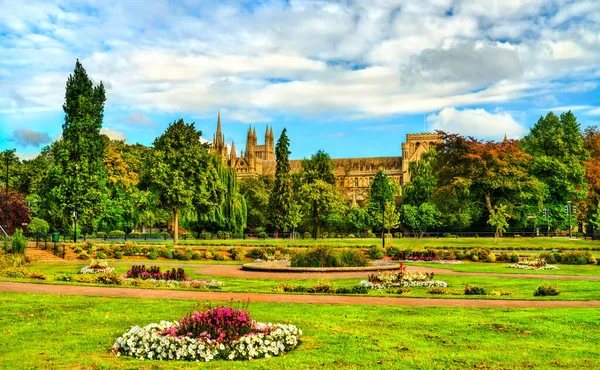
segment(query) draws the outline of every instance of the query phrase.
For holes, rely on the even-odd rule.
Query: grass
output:
[[[547,300],[600,300],[600,281],[580,280],[560,280],[540,279],[512,277],[497,277],[450,275],[436,274],[434,279],[446,281],[451,289],[463,291],[465,284],[481,286],[489,290],[503,290],[510,291],[512,295],[504,296],[467,296],[463,295],[433,296],[427,293],[425,288],[414,288],[410,297],[449,298],[480,299]],[[314,284],[320,279],[253,279],[205,275],[201,273],[201,269],[185,268],[186,272],[190,278],[199,279],[213,279],[222,281],[224,285],[221,291],[230,292],[257,293],[271,293],[274,286],[280,283],[285,282],[296,285],[309,286]],[[42,283],[58,283],[51,280],[54,275],[67,274],[76,274],[86,263],[64,263],[36,262],[27,267],[30,269],[43,272],[49,276],[50,280],[44,282],[27,279],[0,279],[7,281],[24,281]],[[543,283],[557,284],[559,288],[563,293],[556,297],[533,297],[533,291]],[[334,282],[336,287],[352,287],[364,279],[355,278],[353,279],[329,279]],[[128,264],[115,264],[113,266],[119,274],[124,274],[132,266]],[[385,296],[398,296],[393,289],[386,292],[371,291],[368,295]],[[571,266],[574,273],[589,266]],[[478,265],[491,266],[495,264],[474,263],[464,265]],[[63,283],[75,286],[78,283]],[[436,268],[441,265],[431,265]]]
[[[517,274],[545,275],[561,275],[584,276],[600,276],[600,265],[579,265],[557,264],[551,264],[558,267],[558,270],[524,270],[513,268],[508,268],[509,262],[488,263],[464,261],[463,264],[442,264],[414,262],[403,263],[408,266],[410,265],[445,269],[460,272],[487,273]]]
[[[591,309],[499,309],[400,307],[251,303],[250,308],[256,321],[294,323],[304,331],[299,348],[281,357],[243,362],[213,362],[200,365],[208,369],[243,369],[378,368],[383,369],[412,368],[442,369],[493,368],[554,368],[587,369],[600,367],[599,327],[600,311]],[[111,356],[109,351],[116,338],[134,325],[177,319],[192,309],[193,301],[42,295],[14,293],[0,293],[0,329],[0,368],[136,369],[161,369],[198,368],[198,364],[181,362],[151,362]]]

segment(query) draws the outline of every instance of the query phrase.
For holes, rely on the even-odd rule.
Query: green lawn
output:
[[[591,309],[483,309],[461,308],[395,307],[251,303],[250,308],[254,318],[260,321],[297,324],[304,332],[299,348],[281,357],[243,362],[214,362],[200,365],[181,362],[151,362],[111,356],[109,351],[116,338],[134,325],[144,325],[166,319],[177,319],[192,309],[194,303],[189,301],[0,293],[0,368],[131,369],[135,368],[156,369],[203,368],[214,369],[255,369],[374,368],[389,369],[410,368],[441,369],[558,368],[581,369],[600,368],[600,329],[600,311]]]
[[[492,273],[513,274],[549,275],[562,275],[585,276],[600,276],[600,265],[579,265],[557,264],[552,264],[560,268],[557,270],[524,270],[508,267],[509,262],[501,263],[488,263],[465,261],[461,264],[448,264],[420,263],[409,262],[404,265],[408,265],[447,269],[458,272]]]
[[[509,277],[463,276],[436,274],[435,279],[446,281],[451,289],[463,291],[466,284],[481,286],[489,290],[505,290],[512,293],[507,296],[481,296],[449,295],[441,296],[428,294],[425,288],[414,288],[409,297],[452,298],[477,299],[485,298],[490,299],[546,300],[600,300],[600,281],[576,280],[560,280],[540,279]],[[271,293],[274,286],[280,283],[285,282],[297,285],[309,286],[315,283],[320,279],[251,279],[205,275],[201,274],[201,269],[185,268],[187,275],[195,279],[213,279],[222,281],[224,285],[222,290],[228,292],[261,293]],[[43,272],[51,278],[43,283],[57,283],[51,280],[55,275],[68,274],[76,274],[86,263],[62,263],[36,262],[27,267],[30,269]],[[543,283],[557,284],[562,294],[555,297],[533,297],[534,290]],[[338,287],[350,287],[356,285],[361,279],[330,279]],[[398,296],[394,290],[383,292],[370,290],[369,295],[380,296]],[[113,265],[119,274],[123,274],[132,266],[127,264],[123,265]],[[585,269],[589,266],[569,266],[574,273],[579,269]],[[495,264],[478,263],[473,265],[491,266]],[[26,279],[19,279],[22,281],[43,282]],[[1,278],[7,281],[15,281],[15,279]],[[596,266],[591,267],[600,268]]]

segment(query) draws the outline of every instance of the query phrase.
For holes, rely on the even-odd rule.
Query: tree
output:
[[[382,225],[382,215],[385,215],[385,209],[387,202],[394,202],[394,197],[392,188],[387,175],[383,170],[379,170],[376,175],[371,185],[368,210],[374,219],[379,220],[379,223],[382,227],[382,237],[386,227]]]
[[[481,142],[471,137],[467,138],[454,134],[438,132],[442,140],[438,147],[433,169],[436,176],[438,186],[434,194],[435,202],[448,226],[463,227],[469,226],[474,222],[486,222],[496,205],[504,204],[511,216],[526,220],[528,215],[539,213],[544,191],[544,188],[537,179],[528,174],[533,157],[519,149],[515,140],[505,140],[500,143],[491,141]]]
[[[335,176],[334,171],[335,167],[329,155],[322,150],[318,150],[310,159],[303,159],[301,163],[302,170],[301,173],[303,183],[313,183],[318,179],[330,184],[335,184]]]
[[[506,205],[502,204],[500,205],[496,205],[491,212],[487,223],[494,227],[495,231],[494,239],[497,240],[508,227],[509,225],[507,220],[511,217],[507,209]]]
[[[25,201],[25,197],[21,194],[9,188],[7,193],[4,191],[0,192],[0,204],[2,205],[0,208],[0,220],[7,220],[3,228],[5,229],[6,233],[10,235],[14,233],[16,229],[21,227],[21,225],[30,221],[30,213]]]
[[[27,226],[27,229],[30,234],[38,235],[42,234],[43,235],[47,234],[49,230],[49,225],[45,220],[38,218],[33,218],[29,223]]]
[[[413,161],[409,163],[409,169],[411,181],[404,186],[402,203],[417,206],[422,205],[420,204],[431,202],[437,186],[436,178],[432,167],[432,163],[435,157],[435,151],[432,149],[422,155],[418,161]]]
[[[350,231],[358,234],[362,233],[366,230],[371,228],[375,222],[372,217],[367,210],[357,206],[349,208],[346,214],[346,222]]]
[[[289,224],[292,228],[292,243],[294,243],[296,237],[295,230],[299,225],[303,221],[304,215],[301,205],[296,201],[292,201],[290,208],[289,214],[288,216]]]
[[[3,200],[0,204],[0,207],[2,207],[2,217],[0,221],[5,229],[9,229],[9,216],[10,218],[9,203],[10,199],[9,194],[12,183],[10,174],[11,172],[11,166],[18,162],[14,149],[10,150],[6,150],[0,153],[0,167],[2,170],[0,173],[2,173],[4,178],[2,182],[3,184],[3,196],[4,196]]]
[[[383,214],[379,213],[374,214],[375,223],[378,225],[383,225],[384,229],[387,229],[389,234],[391,229],[399,228],[400,224],[400,213],[397,211],[395,202],[389,200],[385,202],[385,206]]]
[[[318,150],[310,159],[303,159],[301,164],[302,169],[298,177],[300,181],[296,186],[301,186],[296,192],[304,194],[306,199],[306,190],[312,187],[308,185],[319,184],[313,186],[314,190],[318,190],[320,194],[315,194],[307,197],[313,199],[312,205],[304,203],[306,207],[310,207],[312,211],[311,220],[313,235],[313,239],[316,239],[320,233],[321,220],[323,207],[322,199],[327,199],[336,200],[340,198],[336,188],[327,188],[324,184],[335,185],[334,165],[329,155],[322,150]]]
[[[269,199],[269,213],[272,224],[276,230],[281,229],[285,230],[290,223],[290,215],[293,192],[290,171],[289,157],[290,153],[289,147],[290,143],[289,139],[284,128],[279,138],[275,149],[276,161],[276,168],[274,186]]]
[[[173,217],[173,231],[174,243],[178,244],[180,212],[193,210],[199,214],[208,213],[220,204],[223,197],[224,190],[219,180],[217,171],[210,159],[209,145],[200,141],[202,133],[196,130],[194,123],[187,124],[181,119],[172,123],[160,137],[156,138],[153,144],[154,151],[150,161],[147,173],[147,182],[151,190],[156,193],[162,206],[170,210]]]
[[[421,205],[417,206],[406,204],[402,206],[402,223],[412,230],[415,235],[419,238],[429,229],[438,225],[439,224],[438,220],[440,215],[439,211],[435,205],[430,203],[422,203]]]
[[[590,160],[583,162],[586,169],[586,182],[588,190],[585,201],[577,204],[580,212],[577,215],[583,216],[585,220],[589,220],[595,227],[600,227],[590,220],[598,215],[598,205],[600,202],[600,132],[597,126],[585,128],[584,137],[584,147],[590,152]]]
[[[102,126],[104,106],[106,98],[103,83],[94,86],[80,62],[77,60],[74,72],[67,80],[63,109],[65,113],[65,121],[62,127],[62,140],[55,143],[53,153],[53,162],[49,169],[49,176],[52,180],[51,199],[60,211],[70,216],[76,212],[79,219],[88,231],[94,228],[94,222],[97,216],[101,214],[102,196],[105,190],[106,180],[106,173],[103,161],[104,142],[100,133]]]
[[[327,213],[340,207],[343,203],[342,199],[334,185],[328,183],[322,180],[315,180],[313,183],[304,184],[300,190],[298,198],[299,198],[305,208],[312,208],[312,214],[311,221],[313,228],[313,238],[316,239],[320,233],[321,225],[324,217]]]
[[[533,157],[530,174],[543,183],[546,189],[543,200],[544,207],[549,210],[549,223],[552,228],[561,229],[567,228],[569,223],[567,215],[562,211],[563,207],[569,201],[577,203],[584,199],[587,190],[585,174],[585,164],[589,159],[589,153],[584,144],[584,140],[581,133],[579,124],[572,112],[568,111],[558,117],[550,111],[545,117],[541,117],[533,127],[528,135],[522,139],[522,149]]]
[[[270,195],[272,193],[274,184],[274,179],[272,175],[270,176],[264,176],[257,178],[248,178],[240,182],[240,192],[246,201],[248,211],[247,216],[247,225],[251,228],[263,227],[267,225],[268,219],[268,211]]]

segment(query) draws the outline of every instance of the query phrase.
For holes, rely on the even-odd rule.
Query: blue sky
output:
[[[60,136],[65,82],[78,57],[94,81],[103,81],[108,88],[104,127],[108,136],[149,145],[170,123],[179,118],[195,122],[207,139],[212,139],[219,109],[227,142],[235,141],[238,151],[244,148],[247,125],[255,125],[261,142],[266,124],[273,127],[277,138],[284,126],[290,131],[292,158],[303,158],[323,148],[334,157],[399,155],[405,134],[441,129],[486,139],[500,139],[505,135],[521,138],[542,114],[572,109],[583,127],[600,124],[600,2],[559,0],[417,1],[368,0],[344,1],[134,1],[110,2],[86,1],[21,1],[0,0],[0,149],[15,148],[22,158],[29,158]]]

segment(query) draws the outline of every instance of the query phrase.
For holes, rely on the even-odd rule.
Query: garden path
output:
[[[0,282],[0,292],[11,292],[45,294],[144,298],[177,299],[187,300],[234,301],[248,300],[254,302],[287,303],[330,304],[393,306],[419,306],[452,307],[503,308],[600,308],[600,300],[590,301],[534,301],[512,300],[462,299],[370,297],[348,296],[304,295],[256,293],[239,293],[195,291],[160,290],[129,288],[77,286],[6,282]]]

